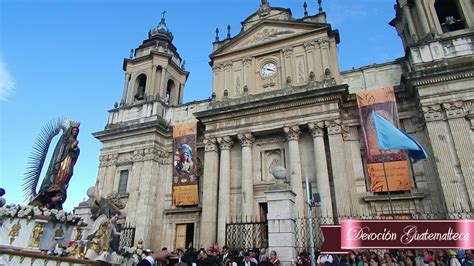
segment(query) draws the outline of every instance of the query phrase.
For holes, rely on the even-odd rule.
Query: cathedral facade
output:
[[[290,9],[271,6],[267,1],[262,1],[257,11],[246,18],[238,35],[220,40],[217,35],[210,55],[213,80],[212,98],[183,104],[184,87],[189,73],[184,70],[183,61],[172,42],[173,37],[163,18],[157,27],[150,30],[147,38],[124,63],[125,79],[121,102],[111,110],[104,130],[93,134],[103,144],[97,178],[99,191],[104,196],[116,190],[126,203],[126,220],[136,225],[135,239],[143,239],[146,246],[154,249],[179,247],[182,240],[206,247],[215,243],[224,244],[226,222],[237,216],[263,221],[268,210],[264,193],[274,182],[272,170],[281,165],[288,170],[287,180],[295,195],[295,213],[300,216],[306,215],[304,177],[310,177],[313,191],[319,194],[321,212],[334,217],[390,204],[386,193],[372,192],[368,175],[365,148],[355,93],[378,88],[394,87],[401,129],[417,139],[427,149],[428,159],[415,163],[409,163],[409,189],[392,194],[390,200],[394,206],[406,206],[405,210],[422,206],[438,206],[448,213],[459,209],[474,210],[474,32],[474,11],[472,0],[396,0],[396,16],[390,23],[397,31],[405,48],[406,56],[390,62],[341,72],[338,64],[337,45],[340,40],[338,31],[331,28],[321,7],[317,14],[294,18]],[[198,204],[177,207],[173,200],[174,146],[173,127],[188,122],[196,123],[196,152],[194,157]],[[410,211],[396,215],[410,215]]]

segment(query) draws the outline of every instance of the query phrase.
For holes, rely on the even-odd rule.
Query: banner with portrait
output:
[[[197,169],[196,160],[196,149],[197,127],[196,121],[189,123],[185,123],[173,126],[174,151],[173,152],[173,204],[176,206],[190,206],[199,204],[198,189],[198,182],[196,174]]]
[[[401,191],[410,190],[411,186],[409,167],[406,152],[399,150],[380,150],[377,141],[377,135],[375,129],[372,112],[375,111],[393,124],[398,128],[400,128],[397,108],[394,91],[392,87],[377,89],[362,91],[356,93],[362,131],[366,149],[367,170],[371,193],[372,192]],[[387,178],[385,180],[385,173]]]

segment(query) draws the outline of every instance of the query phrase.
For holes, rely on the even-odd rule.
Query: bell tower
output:
[[[121,106],[128,105],[139,104],[143,102],[158,100],[169,106],[177,105],[182,103],[184,88],[189,72],[184,70],[184,63],[177,51],[176,47],[172,44],[173,36],[172,32],[166,27],[165,15],[166,11],[163,11],[161,20],[157,26],[149,30],[147,39],[140,45],[136,49],[132,49],[129,58],[124,59],[123,68],[125,72],[125,82],[122,95]]]
[[[405,47],[415,44],[421,43],[427,40],[440,38],[451,37],[468,33],[474,29],[474,10],[472,1],[460,0],[430,0],[426,1],[420,0],[397,0],[395,6],[396,16],[389,24],[395,27]]]

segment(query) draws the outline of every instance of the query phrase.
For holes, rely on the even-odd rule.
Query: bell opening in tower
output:
[[[458,8],[458,1],[454,0],[436,0],[434,5],[439,22],[444,33],[459,30],[465,28],[464,19],[462,18]]]

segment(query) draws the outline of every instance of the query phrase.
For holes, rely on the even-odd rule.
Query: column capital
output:
[[[324,129],[325,125],[324,122],[320,121],[321,122],[309,123],[308,122],[308,126],[311,134],[313,138],[319,137],[323,137],[324,133]]]
[[[303,45],[304,49],[307,50],[314,50],[315,48],[315,41],[307,41],[309,42],[305,42]]]
[[[325,121],[325,126],[327,127],[328,131],[328,135],[331,135],[338,134],[342,133],[341,120],[339,119],[334,119],[336,120]]]
[[[241,134],[237,134],[239,135],[237,136],[240,142],[242,147],[251,147],[255,141],[255,137],[250,133],[245,133]]]
[[[232,61],[228,61],[224,63],[224,69],[227,70],[232,68],[233,67],[233,63]]]
[[[221,150],[230,150],[234,143],[234,142],[230,136],[223,136],[225,137],[221,137],[217,138],[217,143],[218,141]]]
[[[298,140],[301,135],[301,130],[299,126],[300,125],[294,125],[290,126],[287,126],[283,127],[283,130],[286,135],[288,141],[293,140]]]
[[[293,52],[293,47],[291,46],[290,46],[283,48],[282,51],[284,55],[291,55]]]
[[[205,138],[203,141],[203,142],[205,145],[205,151],[207,152],[214,151],[218,151],[217,142],[216,138],[206,137]]]
[[[251,63],[252,61],[252,57],[247,56],[243,58],[242,61],[243,65],[246,65]]]
[[[326,47],[330,46],[329,45],[329,38],[327,37],[323,37],[318,39],[317,38],[317,42],[321,48]]]
[[[422,107],[422,111],[426,122],[437,121],[441,120],[444,118],[441,105],[439,104],[432,104],[434,105],[424,106]]]
[[[442,106],[446,113],[447,118],[449,119],[463,117],[467,115],[471,108],[472,103],[470,102],[457,101],[453,102],[443,103]]]

